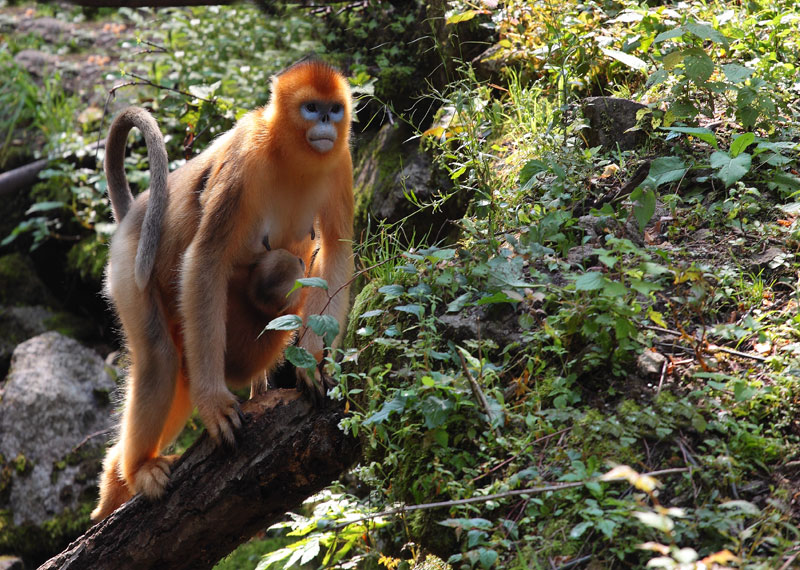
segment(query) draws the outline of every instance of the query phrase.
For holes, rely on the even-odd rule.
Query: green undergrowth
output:
[[[451,18],[483,18],[500,31],[499,51],[509,57],[503,84],[482,80],[467,66],[436,99],[440,118],[421,137],[460,191],[474,198],[456,242],[405,246],[386,240],[395,230],[380,227],[358,252],[373,265],[355,302],[342,361],[331,365],[341,380],[333,396],[346,398],[351,414],[342,427],[363,440],[365,457],[353,474],[360,483],[349,517],[379,516],[367,535],[314,544],[313,533],[267,560],[274,564],[317,554],[333,565],[341,547],[365,567],[410,568],[432,553],[456,568],[682,567],[778,568],[794,555],[800,529],[791,498],[797,489],[798,405],[796,216],[798,111],[796,106],[797,12],[793,5],[691,5],[686,9],[593,3],[542,3],[514,2],[504,14],[485,14],[466,5],[453,11]],[[581,95],[620,94],[648,103],[638,119],[647,141],[635,151],[585,147],[586,124],[573,104]],[[304,522],[325,533],[348,518],[325,510]],[[623,194],[620,189],[642,167],[645,176]]]

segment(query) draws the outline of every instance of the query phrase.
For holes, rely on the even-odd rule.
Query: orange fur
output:
[[[164,492],[172,458],[160,454],[171,443],[195,405],[211,437],[231,442],[240,420],[237,402],[225,383],[237,387],[257,379],[273,367],[292,338],[291,332],[271,331],[256,340],[259,331],[272,318],[284,313],[329,314],[337,319],[343,332],[348,300],[347,285],[353,270],[351,239],[353,215],[352,164],[349,149],[351,102],[347,79],[324,63],[306,60],[275,76],[269,106],[250,112],[198,156],[167,176],[164,189],[154,185],[131,202],[130,192],[120,188],[125,139],[131,124],[142,130],[149,147],[162,139],[145,111],[133,109],[124,112],[131,123],[113,124],[106,147],[106,170],[119,226],[111,244],[106,283],[126,336],[132,362],[119,442],[109,452],[101,485],[101,498],[92,518],[101,520],[135,492],[156,498]],[[302,270],[298,257],[313,274],[327,280],[331,293],[342,288],[332,300],[321,288],[301,292],[288,300],[284,297]],[[315,124],[334,123],[336,134],[330,150],[318,150],[311,134]],[[319,360],[323,352],[322,340],[305,330],[299,343]],[[300,111],[307,102],[322,102],[325,109],[315,123]],[[161,227],[161,232],[142,230],[150,200],[160,209],[149,215],[147,227]],[[319,236],[319,251],[310,265],[316,244],[310,237],[312,225]],[[342,119],[333,119],[333,109],[343,109]],[[298,378],[313,386],[301,371]],[[169,200],[161,200],[162,192],[168,192]]]

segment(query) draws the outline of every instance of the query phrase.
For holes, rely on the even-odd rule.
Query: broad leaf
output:
[[[631,194],[631,199],[635,200],[633,206],[633,213],[638,223],[640,231],[644,231],[647,224],[655,213],[656,205],[656,195],[654,189],[642,190],[640,186],[635,192]]]
[[[594,271],[580,275],[576,278],[575,283],[576,290],[581,291],[598,290],[604,287],[606,283],[606,280],[602,273]]]
[[[285,352],[286,359],[292,364],[298,368],[308,369],[313,368],[317,365],[316,359],[304,348],[292,345],[288,347]]]
[[[651,164],[648,176],[654,180],[657,187],[663,184],[676,181],[682,179],[688,170],[683,160],[677,157],[663,157],[654,160]]]
[[[707,143],[715,148],[718,148],[718,144],[717,139],[713,131],[703,127],[662,127],[662,129],[667,131],[691,135]]]
[[[728,187],[735,183],[743,177],[749,172],[751,164],[751,155],[746,153],[742,153],[735,157],[731,157],[727,152],[717,151],[710,156],[710,165],[717,171],[716,176]]]
[[[733,83],[739,83],[744,81],[754,73],[754,70],[738,64],[726,64],[721,66],[724,74],[728,80]]]
[[[728,41],[725,35],[709,25],[695,22],[691,22],[684,25],[683,28],[700,38],[709,40],[715,43],[720,43],[726,46],[728,45]]]
[[[314,333],[323,338],[324,346],[332,346],[334,340],[339,333],[339,323],[332,315],[310,315],[308,318],[308,324]]]
[[[297,315],[291,314],[275,318],[266,325],[265,330],[294,330],[299,329],[302,325],[302,319]]]
[[[751,132],[747,132],[736,137],[733,140],[730,147],[730,153],[732,157],[736,157],[740,154],[755,141],[755,134]]]
[[[714,70],[714,65],[713,61],[705,51],[699,48],[691,48],[685,51],[684,65],[687,77],[697,84],[704,84],[711,76]]]

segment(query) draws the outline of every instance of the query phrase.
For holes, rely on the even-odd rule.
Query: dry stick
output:
[[[741,357],[751,359],[762,362],[768,360],[764,357],[743,352],[713,344],[709,344],[706,350],[710,352],[717,351],[722,352]],[[680,337],[683,336],[680,332],[660,327],[646,325],[642,328]]]
[[[541,486],[514,490],[482,496],[462,499],[405,506],[387,510],[348,521],[335,526],[331,529],[336,531],[353,524],[380,517],[401,514],[412,511],[464,505],[478,503],[515,496],[541,493],[585,486],[589,481],[583,482],[557,483]],[[691,468],[672,468],[640,474],[641,477],[646,476],[653,477],[671,474],[690,472]]]
[[[487,415],[487,420],[495,437],[499,437],[500,435],[499,431],[492,424],[493,413],[491,411],[487,398],[469,371],[466,361],[461,351],[459,349],[458,353],[461,360],[463,369],[468,379],[474,396]]]

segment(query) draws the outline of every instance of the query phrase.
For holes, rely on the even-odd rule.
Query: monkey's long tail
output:
[[[108,184],[108,191],[115,220],[121,222],[129,210],[133,201],[133,197],[125,174],[124,161],[127,135],[134,126],[141,131],[146,143],[150,168],[150,195],[140,234],[135,264],[135,281],[140,290],[145,288],[149,281],[153,270],[164,218],[168,202],[167,182],[168,170],[168,159],[162,134],[154,118],[144,108],[130,107],[120,113],[112,122],[106,143],[104,167]]]

